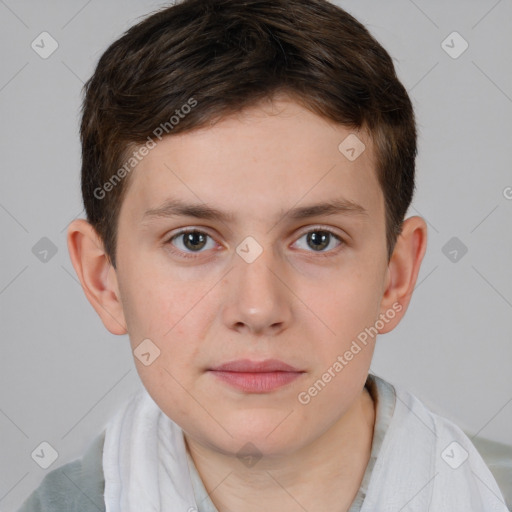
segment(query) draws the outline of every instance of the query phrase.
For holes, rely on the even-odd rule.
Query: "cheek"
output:
[[[132,261],[123,273],[122,285],[122,295],[123,308],[126,314],[131,333],[150,337],[150,333],[156,338],[162,338],[173,328],[186,313],[187,304],[195,293],[192,291],[195,287],[186,284],[178,279],[172,279],[164,276],[160,269],[154,265],[142,262]]]
[[[317,319],[321,321],[322,329],[327,335],[319,337],[326,340],[326,346],[341,348],[352,341],[366,326],[373,325],[378,316],[381,297],[381,277],[379,271],[370,265],[363,265],[361,260],[355,265],[347,265],[338,271],[327,274],[313,286],[310,281],[298,295],[304,297],[304,302],[316,315]]]
[[[326,335],[317,335],[311,348],[311,357],[315,359],[314,371],[302,390],[315,404],[328,423],[347,409],[359,393],[366,379],[372,359],[376,337],[369,335],[367,329],[374,325],[379,313],[380,298],[378,273],[360,269],[339,273],[328,286],[325,294],[310,295],[311,309],[317,312],[322,321],[330,329],[319,328]],[[333,403],[338,404],[336,408],[331,407]]]
[[[211,315],[215,314],[215,308],[219,301],[213,302],[214,294],[208,293],[213,284],[205,280],[192,282],[178,279],[165,278],[157,271],[137,272],[135,265],[132,272],[126,275],[124,290],[123,303],[131,344],[134,351],[143,339],[150,339],[160,349],[159,364],[173,371],[181,372],[191,360],[197,360],[204,333],[211,321]]]

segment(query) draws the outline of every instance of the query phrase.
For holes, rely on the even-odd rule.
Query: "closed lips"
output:
[[[246,373],[260,373],[283,372],[291,372],[298,373],[302,371],[277,359],[269,359],[262,361],[254,361],[247,359],[239,359],[219,365],[210,369],[213,371],[235,372]]]

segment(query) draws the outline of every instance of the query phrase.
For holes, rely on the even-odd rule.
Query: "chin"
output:
[[[295,436],[283,429],[281,432],[276,431],[281,427],[276,428],[279,422],[262,430],[255,429],[245,430],[240,429],[234,430],[227,430],[233,435],[227,440],[225,435],[216,445],[215,440],[211,440],[215,445],[215,449],[227,455],[241,457],[247,455],[258,457],[265,456],[267,457],[287,455],[301,448],[307,441],[300,435]]]

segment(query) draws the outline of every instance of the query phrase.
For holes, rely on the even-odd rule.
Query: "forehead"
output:
[[[134,222],[140,222],[147,211],[158,207],[171,198],[178,198],[188,203],[206,203],[213,207],[249,217],[255,221],[273,219],[279,210],[337,199],[360,205],[371,215],[383,215],[383,196],[376,177],[373,144],[365,134],[328,121],[290,100],[282,99],[269,104],[252,107],[237,114],[224,118],[211,126],[162,138],[135,167],[122,207]]]

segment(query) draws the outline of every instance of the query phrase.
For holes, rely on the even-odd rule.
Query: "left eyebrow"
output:
[[[355,215],[368,215],[367,210],[355,202],[344,199],[333,199],[333,200],[296,208],[289,210],[286,215],[293,219],[304,219],[309,217],[334,215],[338,214]]]
[[[201,219],[212,220],[216,220],[227,223],[233,221],[235,217],[232,212],[222,211],[206,204],[192,203],[186,203],[178,199],[169,199],[161,205],[148,210],[143,214],[142,221],[154,218],[166,218],[178,216],[187,216]],[[332,200],[294,208],[287,211],[281,210],[276,219],[277,220],[285,216],[295,220],[304,219],[317,216],[323,216],[340,214],[351,215],[368,215],[367,210],[360,205],[352,201],[341,198]]]

